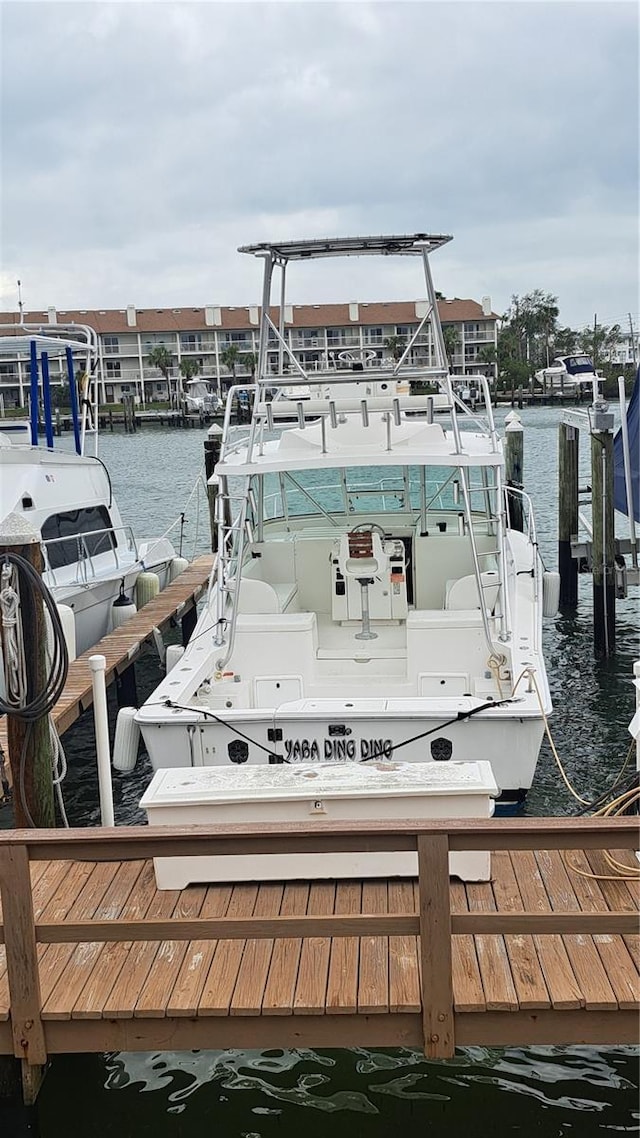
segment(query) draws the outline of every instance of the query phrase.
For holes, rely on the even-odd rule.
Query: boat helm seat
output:
[[[387,572],[389,567],[389,554],[383,545],[380,534],[375,531],[353,531],[342,535],[338,553],[338,563],[341,573],[346,577],[354,578],[361,582],[365,579],[371,580]]]
[[[356,581],[360,587],[362,627],[360,632],[356,634],[355,639],[362,640],[371,640],[377,638],[377,634],[372,631],[370,625],[369,586],[374,584],[376,579],[389,574],[390,554],[395,551],[395,544],[383,545],[381,533],[373,529],[362,530],[356,529],[341,536],[338,554],[338,568],[348,584],[349,579]]]

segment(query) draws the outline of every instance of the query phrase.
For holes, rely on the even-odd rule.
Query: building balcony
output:
[[[496,344],[495,333],[493,330],[486,330],[482,331],[463,332],[463,336],[465,343],[485,343]]]

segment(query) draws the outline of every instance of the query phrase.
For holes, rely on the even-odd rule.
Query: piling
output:
[[[513,411],[507,418],[507,424],[505,434],[505,477],[507,489],[507,497],[510,528],[522,532],[524,527],[523,507],[522,496],[518,492],[510,493],[509,488],[513,488],[517,491],[522,489],[523,483],[524,433],[521,418]]]
[[[14,825],[19,828],[55,826],[55,814],[52,769],[53,753],[47,714],[31,723],[17,713],[7,715],[8,752],[14,791]],[[17,615],[16,634],[21,635],[24,648],[24,704],[32,702],[45,688],[47,673],[47,636],[43,601],[41,595],[25,584],[21,574],[19,607]],[[18,556],[26,562],[41,576],[44,568],[39,535],[21,516],[12,513],[4,520],[0,534],[0,566],[6,555]],[[4,661],[8,660],[7,641],[10,634],[9,620],[4,621],[0,610],[0,636],[2,640]],[[2,567],[2,587],[9,583]]]
[[[215,466],[219,460],[223,433],[221,427],[214,423],[209,429],[204,443],[205,463],[205,474],[207,485],[211,539],[211,548],[213,552],[217,552],[217,536],[216,505],[217,487],[210,482]]]
[[[135,664],[133,661],[121,672],[117,675],[116,682],[116,693],[117,703],[119,708],[128,707],[138,707],[138,699]]]
[[[591,452],[592,508],[593,529],[592,562],[594,630],[594,653],[597,658],[607,658],[615,654],[615,554],[614,509],[613,416],[596,408],[592,415]]]
[[[182,645],[186,648],[192,635],[197,623],[197,609],[195,605],[188,610],[182,618],[181,623],[182,641]]]
[[[572,542],[577,542],[578,532],[578,470],[579,436],[578,428],[562,422],[559,426],[558,461],[558,566],[560,577],[560,607],[576,607],[578,602],[578,562],[572,555]]]

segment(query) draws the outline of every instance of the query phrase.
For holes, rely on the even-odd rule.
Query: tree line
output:
[[[605,378],[605,394],[610,386],[613,393],[619,375],[624,374],[627,381],[631,383],[634,371],[634,364],[624,366],[615,360],[615,353],[625,334],[619,324],[605,325],[595,321],[592,326],[578,330],[562,325],[559,320],[558,298],[539,289],[522,296],[512,295],[510,306],[502,318],[498,335],[497,352],[493,349],[493,360],[484,360],[497,364],[497,379],[506,389],[529,385],[535,372],[549,366],[555,357],[585,353]]]

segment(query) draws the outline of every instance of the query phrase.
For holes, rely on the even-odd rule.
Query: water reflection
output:
[[[586,1138],[605,1132],[638,1133],[637,1056],[632,1048],[512,1048],[501,1050],[473,1047],[457,1051],[455,1058],[443,1064],[426,1061],[420,1052],[408,1049],[329,1051],[311,1049],[133,1054],[122,1053],[55,1060],[53,1073],[41,1095],[41,1138],[56,1138],[68,1132],[65,1118],[48,1109],[47,1100],[55,1084],[57,1102],[66,1088],[82,1111],[86,1133],[99,1138],[111,1134],[195,1137],[206,1133],[247,1138],[280,1138],[304,1130],[306,1138],[326,1138],[328,1123],[335,1138],[381,1138],[393,1129],[438,1138],[461,1134],[468,1138],[482,1138],[492,1130],[499,1134],[550,1136],[576,1134]]]

